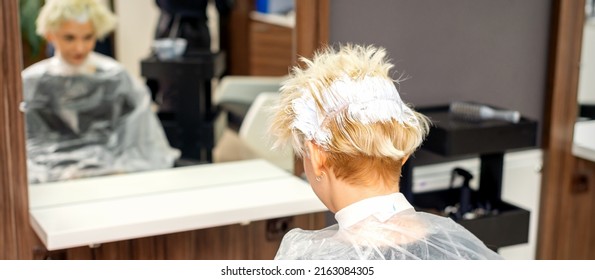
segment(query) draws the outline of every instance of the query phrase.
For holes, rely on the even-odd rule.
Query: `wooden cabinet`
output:
[[[299,46],[297,37],[294,38],[294,25],[290,19],[280,15],[268,15],[255,12],[256,4],[254,0],[247,0],[243,1],[236,1],[231,12],[227,28],[222,35],[227,43],[223,47],[227,54],[227,75],[281,76],[287,75],[289,68],[294,62],[293,55],[297,53],[304,55],[304,51],[298,52]],[[314,27],[311,8],[315,10],[327,0],[314,2],[296,2],[296,19],[299,14],[297,7],[301,8],[304,13],[308,14],[307,27]],[[306,28],[302,28],[305,37],[313,39],[315,34]],[[308,43],[317,44],[320,40],[307,40]],[[315,47],[310,46],[313,50]]]
[[[289,68],[292,64],[292,35],[293,29],[291,28],[253,20],[250,22],[249,57],[249,71],[250,75],[259,76],[282,76],[289,74]]]
[[[560,201],[558,211],[558,235],[562,237],[557,240],[557,259],[595,259],[595,163],[584,159],[575,157],[571,184],[568,186],[559,186],[565,188],[561,193]]]

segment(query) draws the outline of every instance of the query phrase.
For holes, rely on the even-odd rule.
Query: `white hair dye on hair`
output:
[[[395,85],[402,79],[403,75],[396,81],[391,78],[389,72],[393,66],[386,57],[386,49],[371,46],[341,45],[337,51],[331,47],[325,47],[318,51],[312,59],[301,58],[302,65],[293,68],[288,79],[282,84],[280,102],[276,107],[270,130],[271,136],[275,137],[274,148],[290,143],[297,156],[307,156],[304,142],[311,141],[329,153],[334,161],[341,157],[347,158],[359,158],[364,157],[400,161],[417,149],[429,131],[429,120],[409,107],[401,98]]]
[[[346,75],[343,75],[322,92],[314,92],[320,99],[325,100],[320,111],[311,95],[303,93],[301,97],[293,100],[292,104],[296,117],[291,127],[301,131],[305,136],[305,140],[313,140],[322,147],[327,147],[332,137],[331,133],[327,126],[328,122],[333,119],[338,122],[342,122],[341,118],[345,116],[353,121],[365,124],[395,120],[404,125],[414,127],[419,127],[419,122],[412,110],[404,104],[394,84],[391,80],[381,77],[366,76],[360,79],[355,80]],[[341,114],[344,110],[347,114]]]
[[[95,34],[99,40],[114,30],[117,21],[115,14],[110,11],[104,4],[96,0],[48,0],[42,8],[36,21],[36,31],[38,35],[45,36],[49,33],[58,29],[63,22],[71,20],[80,23],[91,22],[95,30]]]

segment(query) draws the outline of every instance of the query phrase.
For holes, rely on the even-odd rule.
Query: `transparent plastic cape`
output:
[[[111,174],[126,173],[147,170],[171,168],[180,151],[171,148],[156,116],[150,109],[150,95],[147,88],[132,79],[124,69],[113,59],[93,53],[86,62],[85,67],[93,67],[92,73],[74,73],[58,58],[54,57],[31,66],[23,72],[23,87],[24,99],[21,108],[25,114],[26,122],[28,178],[30,183],[39,183]]]
[[[489,259],[503,259],[500,255],[486,247],[484,243],[463,227],[450,219],[427,213],[415,211],[400,193],[390,196],[394,203],[401,204],[396,207],[387,204],[388,211],[370,211],[366,208],[378,209],[377,204],[383,202],[377,200],[367,201],[376,204],[371,207],[364,207],[350,212],[348,220],[336,216],[339,223],[321,230],[311,230],[294,229],[287,233],[283,239],[275,259],[336,260],[405,260],[409,259],[418,260]],[[346,222],[349,227],[343,227]]]

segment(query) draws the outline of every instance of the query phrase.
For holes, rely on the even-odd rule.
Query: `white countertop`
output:
[[[280,26],[290,28],[295,28],[295,13],[293,12],[286,14],[270,14],[253,11],[249,14],[251,19],[263,22]]]
[[[573,141],[572,152],[576,157],[578,157],[595,162],[595,120],[590,121],[582,121],[575,124]]]
[[[55,250],[192,230],[323,211],[327,210],[312,191],[308,183],[263,160],[251,160],[237,162],[202,165],[139,173],[99,177],[62,182],[32,185],[29,190],[31,225],[49,250]]]

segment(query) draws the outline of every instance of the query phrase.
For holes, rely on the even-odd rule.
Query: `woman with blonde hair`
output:
[[[113,31],[116,23],[116,16],[97,0],[48,0],[41,10],[36,22],[38,34],[46,38],[55,48],[54,56],[32,65],[22,72],[24,100],[22,106],[26,118],[28,173],[30,183],[46,182],[101,175],[172,167],[174,161],[179,155],[179,151],[172,149],[156,116],[150,109],[150,95],[147,87],[131,77],[121,64],[109,57],[93,52],[96,41]]]
[[[489,249],[471,233],[450,219],[416,211],[399,191],[399,180],[401,168],[410,155],[420,146],[429,129],[429,120],[412,109],[402,101],[389,72],[393,66],[387,61],[385,49],[371,46],[343,45],[338,51],[329,47],[317,53],[312,60],[302,59],[305,67],[295,67],[280,91],[282,96],[271,127],[271,133],[277,137],[276,146],[290,143],[298,156],[303,158],[306,176],[317,196],[335,216],[338,224],[316,231],[293,229],[285,235],[275,259],[501,259],[499,255]]]

